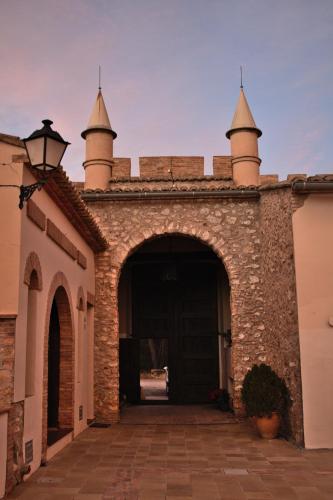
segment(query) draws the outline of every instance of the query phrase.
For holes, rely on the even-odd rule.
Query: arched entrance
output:
[[[210,248],[195,238],[178,235],[166,235],[145,242],[128,259],[123,269],[119,283],[120,378],[120,394],[131,402],[167,402],[180,404],[208,402],[210,392],[218,387],[230,389],[229,343],[230,335],[230,298],[228,277],[222,262]]]
[[[47,384],[47,443],[49,446],[65,435],[73,429],[74,381],[74,347],[72,321],[69,302],[67,294],[63,287],[59,286],[56,291],[53,298],[50,316],[48,338],[48,344],[47,371],[48,375]]]

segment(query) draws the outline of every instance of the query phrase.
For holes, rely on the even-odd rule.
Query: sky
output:
[[[70,143],[62,164],[72,180],[83,180],[84,142],[80,134],[87,124],[98,91],[98,65],[102,66],[102,90],[112,126],[118,135],[114,145],[114,156],[132,158],[133,173],[137,174],[137,160],[138,156],[191,155],[205,156],[205,173],[211,173],[213,155],[230,155],[230,144],[224,135],[231,123],[239,93],[240,77],[239,66],[243,66],[244,89],[256,123],[263,133],[259,141],[259,153],[262,160],[261,173],[278,173],[282,180],[290,173],[305,173],[309,174],[333,172],[333,97],[333,0],[21,0],[0,0],[0,58],[2,68],[0,82],[0,132],[25,137],[41,126],[41,119],[53,119],[55,129]]]

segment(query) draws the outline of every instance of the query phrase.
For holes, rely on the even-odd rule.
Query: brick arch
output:
[[[77,304],[76,306],[78,310],[84,311],[86,308],[86,302],[83,288],[81,285],[78,289],[77,298]]]
[[[38,290],[42,290],[43,286],[42,273],[40,261],[38,256],[33,250],[27,258],[25,266],[24,275],[24,282],[29,288]],[[31,278],[33,274],[33,279]]]
[[[167,226],[163,227],[158,231],[145,231],[141,233],[138,231],[129,243],[120,245],[118,247],[113,253],[111,250],[111,258],[113,265],[117,270],[116,285],[118,287],[121,272],[128,258],[138,250],[144,244],[157,238],[165,236],[179,236],[190,237],[197,240],[211,249],[220,259],[225,268],[231,285],[233,278],[237,278],[238,275],[236,269],[229,264],[229,258],[228,260],[221,247],[216,245],[218,240],[216,236],[211,236],[208,231],[204,231],[199,228],[180,227],[172,223]]]
[[[60,327],[60,390],[59,413],[59,422],[61,427],[66,428],[74,428],[74,355],[75,351],[74,346],[74,333],[73,310],[71,294],[68,280],[62,272],[57,272],[51,283],[48,294],[45,323],[44,346],[43,387],[43,395],[42,456],[46,459],[47,441],[48,381],[48,347],[49,333],[51,310],[53,301],[55,299],[58,311]]]

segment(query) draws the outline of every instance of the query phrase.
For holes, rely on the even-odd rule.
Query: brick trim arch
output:
[[[70,289],[68,282],[65,276],[62,272],[58,272],[54,277],[50,286],[48,294],[45,323],[44,346],[43,392],[42,441],[42,455],[45,460],[46,456],[47,445],[48,397],[48,348],[49,332],[51,311],[53,300],[56,301],[58,311],[60,327],[60,389],[59,412],[59,423],[62,428],[74,428],[74,358],[75,354],[73,312],[72,301]]]
[[[201,230],[183,228],[177,231],[171,231],[166,228],[162,228],[160,232],[155,232],[151,231],[151,233],[147,235],[147,231],[141,235],[139,234],[131,240],[132,245],[123,245],[121,251],[117,255],[120,259],[114,259],[114,263],[119,262],[117,277],[117,285],[118,285],[122,269],[126,263],[127,259],[139,249],[143,245],[155,239],[165,236],[178,236],[189,237],[197,240],[204,245],[208,246],[221,260],[225,268],[230,282],[237,274],[234,267],[230,266],[221,248],[215,245],[217,238],[215,237],[210,237],[209,233]]]
[[[96,342],[95,349],[96,359],[105,359],[105,351],[109,349],[102,339],[111,337],[112,355],[112,363],[103,364],[95,362],[95,408],[96,416],[101,420],[113,422],[119,421],[119,395],[118,386],[115,387],[115,380],[118,380],[119,366],[119,329],[118,288],[121,272],[128,258],[142,245],[155,238],[169,235],[190,237],[196,239],[210,248],[221,260],[228,275],[231,294],[230,300],[232,305],[233,297],[233,280],[239,279],[239,270],[230,265],[228,258],[224,253],[224,248],[217,245],[218,238],[198,228],[171,223],[160,227],[158,231],[148,230],[142,231],[138,230],[126,243],[122,242],[108,251],[97,255],[96,262],[98,285],[96,291],[96,297],[97,311],[95,319]],[[112,304],[112,310],[107,316],[99,308],[99,304],[105,303]],[[102,290],[103,297],[99,295]]]
[[[76,306],[78,310],[84,311],[86,308],[86,301],[84,291],[81,285],[78,289],[77,298],[77,304]]]
[[[29,288],[38,290],[42,290],[43,286],[42,273],[40,261],[38,256],[35,252],[31,252],[27,258],[25,266],[24,275],[24,283],[29,286]],[[36,279],[32,280],[31,277],[33,272],[35,272],[35,277]]]

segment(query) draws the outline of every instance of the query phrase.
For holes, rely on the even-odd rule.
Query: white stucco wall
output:
[[[19,278],[19,290],[18,313],[16,328],[15,357],[14,401],[25,400],[24,429],[24,443],[33,439],[34,453],[34,460],[31,466],[32,472],[39,467],[41,459],[42,435],[42,399],[44,362],[43,358],[44,352],[45,326],[47,311],[47,302],[52,281],[57,272],[62,272],[67,279],[70,289],[70,305],[73,317],[75,344],[75,376],[74,409],[74,436],[82,431],[87,425],[87,381],[92,379],[91,375],[78,378],[78,326],[79,312],[77,308],[77,299],[79,287],[83,288],[86,301],[88,291],[94,295],[94,255],[91,249],[56,205],[43,190],[34,194],[32,199],[45,214],[70,240],[87,258],[87,270],[83,269],[57,245],[26,216],[26,206],[22,212]],[[28,287],[24,282],[24,272],[27,259],[31,252],[35,252],[39,258],[41,266],[43,283],[43,289],[37,292],[37,314],[38,318],[36,332],[35,392],[33,396],[25,397],[26,349],[27,317]],[[26,184],[36,182],[30,172],[26,170],[23,179]],[[87,336],[83,335],[83,359],[87,359]],[[79,420],[79,405],[83,405],[83,420]],[[83,321],[86,322],[86,309],[83,313]],[[82,370],[86,373],[87,367]]]
[[[0,260],[0,274],[1,278],[0,297],[0,314],[7,315],[17,314],[18,302],[18,292],[19,270],[21,218],[21,212],[18,208],[19,198],[19,189],[16,187],[6,187],[2,186],[0,194],[0,227],[1,231]],[[19,147],[0,142],[1,185],[22,185],[22,180],[23,170],[22,163],[13,163],[12,156],[17,155],[24,154],[25,150]]]
[[[333,195],[312,194],[307,197],[303,206],[296,211],[293,216],[293,223],[299,326],[303,399],[305,446],[309,448],[333,448],[333,400],[332,395],[333,373],[333,328],[329,323],[329,317],[333,318]]]

